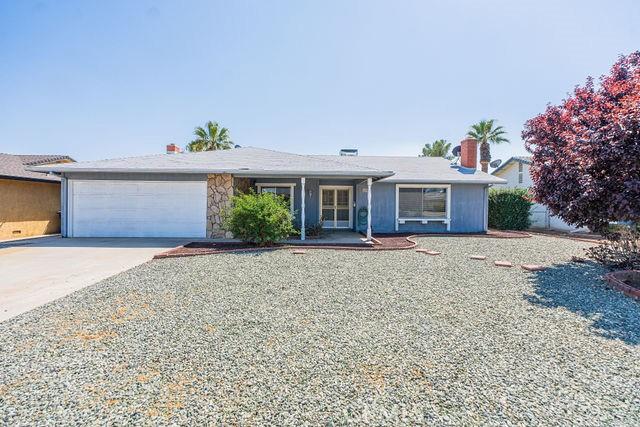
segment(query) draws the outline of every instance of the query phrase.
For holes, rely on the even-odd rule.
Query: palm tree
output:
[[[233,148],[233,142],[231,141],[228,129],[220,126],[217,122],[208,121],[204,127],[195,127],[194,134],[197,138],[189,143],[186,147],[188,151],[196,152],[197,151],[204,151],[221,150]]]
[[[452,144],[443,139],[439,140],[435,140],[433,144],[425,144],[422,150],[422,157],[442,157],[446,158],[448,154]]]
[[[494,127],[495,119],[489,120],[482,120],[478,123],[471,126],[466,136],[476,139],[480,144],[480,159],[481,167],[483,172],[488,172],[488,164],[491,160],[490,148],[490,144],[496,144],[507,143],[510,141],[505,136],[506,132],[502,126],[498,126]]]

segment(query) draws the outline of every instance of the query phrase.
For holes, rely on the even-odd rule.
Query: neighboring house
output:
[[[74,162],[70,157],[62,155],[16,155],[0,153],[0,240],[55,233],[60,232],[60,221],[61,179],[57,176],[40,172],[29,171],[25,168],[33,166]]]
[[[493,175],[507,180],[506,187],[513,188],[530,188],[533,184],[530,173],[531,156],[518,156],[512,157],[491,173]],[[544,205],[536,203],[531,207],[531,214],[532,228],[537,228],[550,229],[564,231],[576,231],[580,229],[568,224],[558,217],[551,214],[549,209]]]
[[[466,139],[462,144],[461,168],[442,158],[420,157],[397,157],[301,155],[249,147],[226,150],[178,154],[174,144],[167,147],[168,154],[39,167],[34,170],[53,172],[62,176],[63,191],[62,235],[73,237],[229,237],[221,228],[221,212],[227,209],[232,194],[253,188],[257,191],[281,194],[289,201],[297,226],[316,224],[322,219],[324,228],[354,230],[366,233],[416,233],[445,232],[460,233],[483,232],[487,229],[488,186],[506,181],[475,169],[477,162],[477,143]]]

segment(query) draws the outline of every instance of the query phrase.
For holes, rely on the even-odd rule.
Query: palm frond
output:
[[[197,138],[186,145],[189,151],[206,151],[222,149],[229,149],[233,147],[233,144],[230,138],[228,129],[220,126],[218,122],[212,121],[205,122],[205,127],[201,127],[199,126],[194,129],[194,134]]]
[[[193,134],[201,139],[206,139],[208,136],[207,132],[204,128],[200,127],[196,127]]]
[[[441,139],[433,142],[433,144],[426,143],[422,149],[422,157],[446,157],[452,145],[445,140]]]

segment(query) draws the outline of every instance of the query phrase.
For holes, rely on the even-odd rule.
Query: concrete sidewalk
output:
[[[0,322],[66,295],[149,260],[157,253],[186,243],[194,239],[108,238],[73,238],[46,237],[38,239],[7,241],[0,243]]]

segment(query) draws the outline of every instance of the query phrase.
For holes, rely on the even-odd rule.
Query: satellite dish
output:
[[[496,159],[489,164],[491,168],[497,168],[501,165],[502,161],[501,159]]]
[[[457,146],[455,146],[452,151],[452,155],[455,157],[460,157],[461,150],[461,146],[459,145]]]

